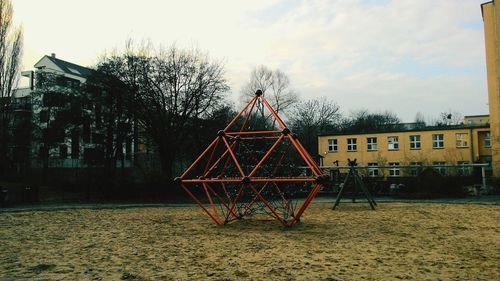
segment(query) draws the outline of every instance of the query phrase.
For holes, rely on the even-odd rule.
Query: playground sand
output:
[[[423,204],[384,203],[374,212],[365,204],[343,204],[335,211],[330,210],[331,204],[312,204],[303,217],[300,225],[287,229],[273,221],[261,221],[243,220],[227,226],[215,226],[197,207],[182,207],[94,210],[40,211],[16,213],[0,213],[0,280],[257,280],[450,280],[500,280],[500,207],[495,205]]]

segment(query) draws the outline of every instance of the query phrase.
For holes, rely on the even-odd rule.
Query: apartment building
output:
[[[348,159],[357,159],[358,165],[368,167],[369,176],[413,176],[417,174],[417,169],[402,169],[401,166],[436,166],[437,170],[444,174],[448,173],[446,166],[457,166],[474,163],[489,163],[491,159],[491,137],[489,124],[465,124],[454,126],[428,127],[413,129],[409,126],[400,126],[396,129],[389,130],[382,132],[338,134],[332,135],[321,135],[318,140],[319,150],[323,157],[323,166],[347,166]],[[453,173],[468,173],[470,169],[454,169]]]
[[[490,115],[491,139],[492,161],[493,177],[500,177],[500,43],[500,11],[499,2],[495,0],[481,4],[481,9],[484,23],[485,45],[488,94],[488,100]]]
[[[21,81],[24,86],[14,90],[13,97],[14,120],[12,126],[14,141],[11,145],[11,152],[14,164],[18,166],[17,171],[27,167],[34,168],[46,167],[51,168],[73,168],[86,167],[90,165],[102,165],[105,151],[105,141],[106,132],[102,125],[103,113],[106,109],[104,105],[93,102],[89,99],[84,87],[82,87],[94,70],[57,58],[55,54],[43,56],[35,65],[33,70],[24,71],[20,74],[25,81]],[[119,140],[121,144],[114,144],[120,151],[114,152],[119,160],[116,165],[126,167],[132,167],[134,144],[131,121],[126,124],[116,124],[124,128],[125,132],[121,133],[124,137]]]

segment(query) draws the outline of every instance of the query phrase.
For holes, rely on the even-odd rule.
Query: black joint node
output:
[[[256,91],[255,95],[258,96],[262,96],[263,93],[262,90],[261,91],[260,89]]]
[[[243,183],[247,184],[251,182],[251,179],[249,177],[245,177],[242,179],[242,183]]]
[[[204,180],[206,178],[203,176],[199,176],[198,179],[200,180]]]
[[[218,136],[225,136],[225,132],[223,130],[219,130],[217,133]]]
[[[285,127],[282,131],[282,134],[287,135],[291,133],[290,129],[286,128]]]
[[[235,135],[234,140],[237,142],[241,141],[241,137],[240,136],[236,136]]]
[[[182,182],[182,178],[181,177],[177,177],[174,179],[174,183],[177,184],[179,184],[179,186]]]

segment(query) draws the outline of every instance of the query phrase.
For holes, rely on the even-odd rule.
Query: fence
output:
[[[369,166],[356,166],[354,167],[372,193],[378,195],[401,194],[419,194],[423,196],[460,196],[470,194],[495,194],[499,193],[499,188],[498,184],[491,176],[491,167],[485,163],[479,164],[471,164],[449,165],[445,164],[437,165],[391,165]],[[324,192],[337,192],[349,170],[350,166],[321,166],[322,170],[331,177],[331,185],[325,188]]]

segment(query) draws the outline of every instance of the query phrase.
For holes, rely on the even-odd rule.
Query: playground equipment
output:
[[[338,194],[335,202],[332,209],[334,210],[339,205],[340,201],[344,195],[351,178],[353,180],[352,185],[353,188],[352,193],[354,197],[358,188],[359,188],[365,196],[372,210],[375,210],[375,206],[377,206],[377,204],[373,198],[364,184],[357,171],[355,168],[357,159],[352,160],[348,159],[349,171],[346,177]],[[353,202],[356,200],[353,196]]]
[[[274,218],[286,226],[291,226],[298,222],[301,216],[328,178],[323,172],[265,98],[261,90],[257,90],[254,96],[224,129],[219,131],[213,141],[176,181],[202,210],[219,226],[247,216],[263,216],[267,218]]]

